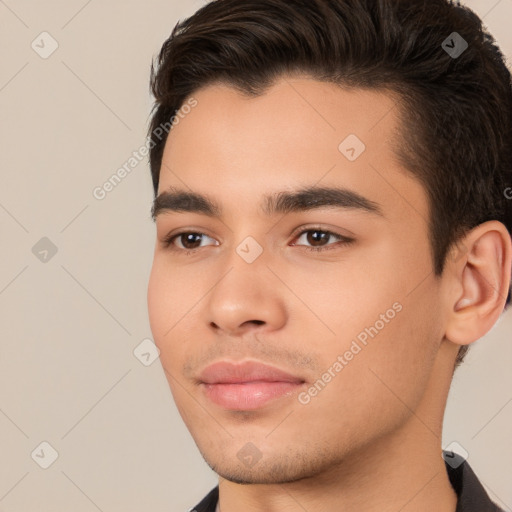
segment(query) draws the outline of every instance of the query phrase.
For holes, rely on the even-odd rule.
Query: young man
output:
[[[511,243],[512,96],[510,74],[494,41],[471,11],[442,0],[219,0],[210,2],[176,28],[162,48],[151,82],[156,102],[150,128],[157,239],[147,298],[151,328],[178,409],[207,464],[220,476],[220,482],[194,510],[232,512],[309,511],[498,512],[463,456],[441,448],[442,422],[451,379],[468,346],[492,329],[510,298]]]

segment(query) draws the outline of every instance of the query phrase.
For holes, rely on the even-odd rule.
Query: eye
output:
[[[188,254],[203,246],[201,243],[204,238],[208,238],[212,239],[203,233],[195,232],[181,232],[181,233],[169,235],[163,240],[163,244],[164,248],[169,248],[176,251],[184,251]],[[181,248],[180,246],[176,247],[174,243],[175,239],[181,243]]]
[[[317,227],[302,230],[298,235],[298,239],[302,238],[305,234],[305,241],[313,246],[304,246],[306,250],[315,251],[322,251],[334,249],[341,246],[347,245],[354,242],[354,239],[331,231],[324,230]],[[334,243],[328,244],[323,242],[327,241],[332,237],[338,239],[338,243]]]

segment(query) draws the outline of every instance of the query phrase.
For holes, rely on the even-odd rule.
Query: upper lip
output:
[[[202,383],[211,384],[218,384],[225,383],[227,384],[259,381],[272,382],[282,382],[303,383],[304,379],[290,374],[275,367],[262,363],[253,361],[249,361],[238,363],[227,361],[220,361],[207,366],[200,374],[199,379]]]

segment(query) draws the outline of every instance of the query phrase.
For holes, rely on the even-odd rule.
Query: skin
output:
[[[176,405],[206,462],[220,477],[220,507],[222,511],[424,511],[455,512],[456,500],[441,455],[442,420],[459,345],[473,342],[489,330],[502,312],[510,279],[511,240],[504,226],[493,220],[474,229],[464,238],[462,256],[450,257],[442,277],[434,276],[427,226],[429,208],[424,188],[397,160],[390,146],[400,126],[392,93],[343,89],[305,77],[283,77],[262,95],[250,98],[225,85],[211,85],[193,93],[199,104],[172,130],[166,143],[158,193],[172,186],[208,195],[223,207],[220,220],[196,213],[164,211],[156,217],[157,239],[148,292],[148,309],[151,328]],[[253,360],[271,364],[307,381],[299,391],[307,391],[349,348],[357,336],[397,302],[402,308],[307,405],[299,402],[298,391],[279,398],[254,411],[228,411],[209,401],[196,381],[200,371],[211,362]],[[351,208],[327,208],[266,217],[259,210],[262,195],[309,185],[347,187],[379,205],[382,215]],[[337,148],[349,134],[356,134],[367,149],[352,163]],[[235,250],[250,235],[264,250],[250,265]],[[320,242],[303,231],[315,227],[354,238],[353,243],[341,245],[335,235]],[[206,234],[195,245],[180,236],[169,249],[164,247],[163,238],[179,231]],[[236,455],[250,441],[262,458],[250,468]],[[331,249],[320,252],[306,250],[314,245]],[[184,248],[200,247],[188,256]]]

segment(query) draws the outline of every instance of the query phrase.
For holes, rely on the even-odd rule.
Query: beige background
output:
[[[144,143],[151,100],[148,91],[149,63],[178,20],[193,13],[203,2],[167,0],[133,1],[68,0],[36,1],[0,0],[0,126],[2,181],[0,192],[0,232],[3,238],[0,277],[0,311],[2,340],[0,347],[0,510],[6,512],[181,511],[192,507],[217,481],[202,459],[175,408],[159,361],[145,367],[132,352],[150,334],[145,291],[151,266],[155,231],[149,215],[153,192],[146,159],[101,201],[94,198],[92,191],[110,178]],[[469,460],[491,494],[507,511],[512,510],[511,462],[512,390],[512,311],[506,313],[486,338],[477,343],[456,375],[447,410],[443,445],[456,441],[469,452]],[[512,57],[512,0],[467,1],[483,18],[508,56]],[[44,263],[31,250],[45,236],[58,248]],[[58,459],[46,470],[37,465],[51,459],[50,449],[38,446],[45,440],[58,452]],[[59,48],[47,58],[40,57],[54,45]]]

